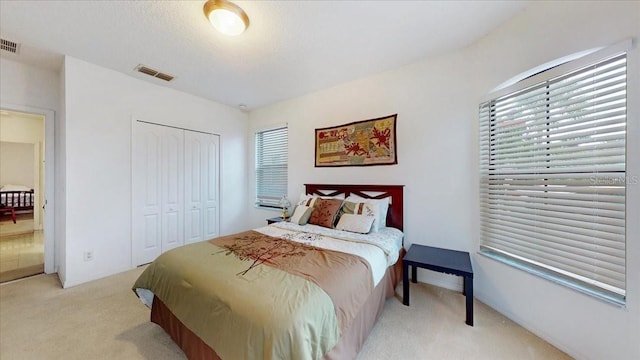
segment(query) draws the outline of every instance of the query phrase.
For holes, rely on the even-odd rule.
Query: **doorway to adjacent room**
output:
[[[44,196],[45,182],[45,115],[4,110],[0,111],[0,283],[45,272],[44,205],[46,201]]]

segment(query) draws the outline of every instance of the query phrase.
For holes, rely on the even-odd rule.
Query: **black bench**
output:
[[[403,304],[409,306],[409,291],[408,268],[412,266],[412,282],[417,283],[417,268],[419,267],[439,272],[462,276],[464,280],[463,293],[466,297],[466,324],[473,326],[473,271],[470,259],[469,253],[465,252],[420,245],[413,243],[403,259]]]

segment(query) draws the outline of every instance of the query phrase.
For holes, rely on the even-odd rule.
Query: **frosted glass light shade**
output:
[[[249,19],[245,12],[238,6],[230,2],[222,0],[208,0],[204,6],[204,11],[205,15],[213,26],[220,32],[229,36],[235,36],[243,33],[249,24]]]

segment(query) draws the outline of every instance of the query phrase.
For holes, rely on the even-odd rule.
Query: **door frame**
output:
[[[44,215],[44,272],[48,274],[53,273],[57,271],[57,265],[55,262],[55,200],[55,168],[54,164],[55,160],[55,144],[54,129],[55,113],[53,110],[24,105],[13,104],[0,102],[0,109],[7,111],[26,113],[44,116],[45,138],[45,163],[44,180],[45,184],[44,189],[44,204],[45,208]]]

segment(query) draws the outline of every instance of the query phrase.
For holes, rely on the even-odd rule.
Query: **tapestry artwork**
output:
[[[397,164],[396,141],[396,122],[397,114],[380,118],[355,122],[343,125],[315,130],[315,167],[356,166],[389,165]]]

